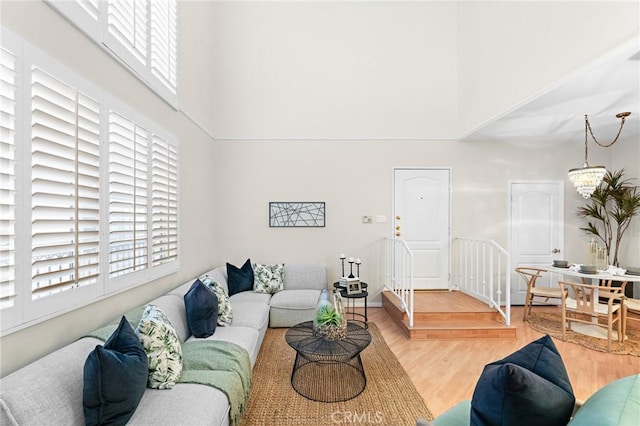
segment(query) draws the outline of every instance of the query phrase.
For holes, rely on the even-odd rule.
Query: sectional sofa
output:
[[[0,379],[0,425],[73,425],[85,423],[83,408],[83,367],[88,356],[97,345],[103,345],[103,341],[94,336],[96,331]],[[285,327],[312,319],[321,289],[327,287],[326,267],[320,265],[284,265],[284,290],[271,295],[246,291],[235,294],[230,297],[233,314],[232,325],[225,327],[218,326],[214,334],[206,339],[231,342],[245,349],[252,369],[255,362],[268,326]],[[145,389],[141,400],[128,424],[215,425],[227,425],[232,423],[229,400],[221,390],[203,384],[178,382],[170,389]],[[196,278],[149,302],[160,309],[171,323],[182,343],[200,340],[190,335],[186,318],[184,296]],[[207,275],[228,289],[226,266],[207,271]]]

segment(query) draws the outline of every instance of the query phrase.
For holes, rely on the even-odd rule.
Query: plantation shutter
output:
[[[148,131],[130,120],[115,112],[111,111],[109,115],[109,229],[110,277],[116,277],[148,268],[148,177],[149,135]]]
[[[99,0],[75,0],[80,6],[92,19],[97,20],[100,12]]]
[[[178,212],[177,187],[178,159],[176,147],[164,139],[154,135],[153,140],[152,183],[152,224],[153,266],[177,260],[178,252]]]
[[[151,2],[151,17],[150,40],[151,53],[150,60],[151,72],[175,94],[177,81],[177,8],[175,0],[167,0],[163,1],[155,1]]]
[[[32,199],[31,206],[32,247],[32,298],[36,299],[74,288],[97,283],[99,274],[99,191],[100,107],[97,102],[38,68],[33,66],[31,86],[32,100],[31,139],[32,144],[31,171]]]
[[[107,28],[109,33],[116,38],[127,51],[131,54],[141,63],[147,65],[148,45],[148,0],[108,0],[107,9]],[[111,46],[112,49],[116,46]]]
[[[0,310],[13,307],[16,294],[15,281],[15,193],[16,189],[15,182],[15,144],[16,94],[17,90],[16,83],[16,57],[8,50],[0,47],[0,199]]]

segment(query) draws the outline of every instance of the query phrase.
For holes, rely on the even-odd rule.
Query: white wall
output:
[[[361,278],[370,284],[371,302],[379,301],[380,281],[378,259],[378,244],[383,237],[392,235],[391,194],[393,167],[451,167],[453,187],[452,202],[452,236],[493,239],[506,248],[508,244],[507,232],[508,216],[507,182],[511,179],[557,179],[566,181],[567,159],[574,155],[570,146],[552,150],[492,143],[468,143],[445,141],[225,141],[219,141],[219,154],[224,160],[216,165],[216,178],[226,183],[220,190],[220,200],[225,206],[219,210],[219,221],[216,231],[216,240],[224,243],[224,252],[229,262],[238,265],[248,257],[257,262],[309,262],[326,264],[329,269],[329,281],[336,280],[340,275],[338,255],[342,253],[363,259]],[[268,205],[269,201],[326,201],[326,228],[268,228]],[[585,237],[579,234],[575,209],[583,199],[567,181],[565,188],[565,203],[566,251],[568,259],[576,259],[583,254]],[[390,220],[386,223],[362,224],[361,215],[385,215]],[[594,161],[604,161],[600,153],[594,153]]]
[[[177,136],[180,141],[180,230],[181,234],[180,271],[173,275],[14,333],[0,338],[1,376],[6,374],[54,349],[64,345],[111,320],[118,315],[157,296],[216,265],[218,247],[213,241],[216,210],[214,169],[211,159],[217,157],[213,140],[182,114],[172,109],[149,90],[127,71],[42,2],[12,2],[2,1],[1,17],[3,25],[72,69],[80,73],[100,87],[109,91],[125,103],[141,112]],[[188,93],[197,93],[200,70],[190,71],[191,64],[181,64],[181,87]],[[202,107],[195,96],[180,101],[189,109],[198,110]],[[182,50],[186,56],[197,54],[188,44]],[[182,8],[190,7],[192,3],[186,3]],[[187,36],[190,26],[184,26]],[[185,40],[192,38],[184,35]]]
[[[619,170],[624,168],[625,172],[625,177],[633,179],[631,182],[640,187],[640,138],[635,138],[630,140],[621,140],[614,145],[613,167],[608,170]],[[636,266],[640,265],[640,214],[632,220],[631,225],[626,232],[621,243],[620,248],[619,260],[622,267],[629,266]],[[636,295],[640,295],[640,286],[638,288]]]
[[[515,1],[475,2],[459,2],[458,15],[458,82],[460,113],[459,135],[464,135],[490,120],[552,86],[637,35],[640,27],[640,3],[608,1],[595,2],[559,1]]]
[[[210,125],[219,139],[247,138],[270,139],[381,139],[432,139],[455,138],[455,118],[457,109],[456,68],[456,4],[451,2],[216,2],[214,6],[211,75],[214,87],[211,95],[215,103]]]

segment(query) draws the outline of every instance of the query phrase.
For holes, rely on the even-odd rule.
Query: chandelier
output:
[[[587,116],[585,114],[585,122],[584,163],[582,167],[569,169],[568,176],[578,192],[585,198],[589,198],[600,184],[608,170],[603,166],[590,166],[588,163],[588,133],[599,146],[606,147],[612,146],[618,139],[620,135],[626,118],[632,113],[628,112],[617,113],[616,117],[621,119],[620,127],[613,141],[607,144],[602,144],[598,142],[594,135]]]

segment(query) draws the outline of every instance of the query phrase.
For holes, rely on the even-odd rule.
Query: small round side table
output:
[[[368,319],[367,308],[368,290],[367,292],[368,284],[365,282],[360,282],[362,292],[357,294],[348,294],[346,288],[341,286],[339,282],[335,282],[332,286],[336,289],[339,289],[342,298],[346,300],[346,313],[351,316],[350,320],[363,323],[365,329],[368,328]],[[364,313],[356,312],[355,309],[356,300],[358,299],[364,299]]]

